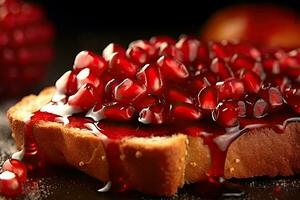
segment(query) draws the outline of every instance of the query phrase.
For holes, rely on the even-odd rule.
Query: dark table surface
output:
[[[119,193],[98,193],[97,190],[102,184],[98,181],[74,169],[60,169],[54,168],[45,176],[30,177],[26,184],[23,194],[16,199],[26,199],[30,200],[41,199],[70,199],[74,200],[85,199],[109,200],[114,199],[120,199],[124,200],[135,199],[146,199],[144,200],[157,199],[187,200],[198,199],[205,199],[194,194],[191,190],[192,186],[186,186],[179,191],[177,195],[171,198],[157,198],[143,195],[139,193],[135,192],[121,194]],[[80,50],[89,49],[99,52],[111,41],[116,41],[123,44],[134,39],[138,39],[131,36],[134,34],[123,35],[103,34],[101,35],[89,34],[71,35],[56,39],[56,55],[54,60],[49,69],[49,73],[45,82],[36,88],[36,92],[45,86],[49,85],[53,85],[54,81],[66,70],[71,68],[74,57]],[[243,180],[235,180],[233,181],[247,187],[246,194],[241,197],[232,197],[226,199],[300,199],[300,176],[288,177],[266,178],[266,177]],[[15,145],[10,135],[11,133],[5,115],[6,110],[18,100],[0,100],[0,166],[16,149]],[[6,198],[0,196],[0,200]],[[147,37],[147,34],[142,35]]]

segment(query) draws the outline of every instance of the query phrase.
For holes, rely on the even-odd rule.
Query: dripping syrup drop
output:
[[[25,126],[24,135],[23,155],[23,159],[22,157],[21,160],[26,166],[29,173],[33,173],[32,172],[36,173],[45,168],[45,160],[43,155],[40,151],[34,136],[34,126],[37,122],[42,121],[55,121],[55,120],[57,116],[49,113],[39,112],[35,112],[31,117]]]

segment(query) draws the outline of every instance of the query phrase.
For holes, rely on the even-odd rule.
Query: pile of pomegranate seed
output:
[[[14,159],[10,159],[5,161],[0,171],[0,194],[1,194],[8,197],[13,197],[19,195],[22,191],[22,186],[23,184],[26,180],[27,174],[26,165],[19,161],[19,160]]]
[[[46,66],[52,58],[53,51],[52,46],[53,28],[46,19],[42,9],[35,5],[23,2],[19,0],[2,0],[0,3],[0,71],[1,69],[0,78],[0,96],[7,95],[13,96],[22,94],[31,88],[42,80],[46,72]]]
[[[193,121],[206,119],[213,120],[224,128],[238,126],[241,118],[262,118],[287,106],[293,109],[296,113],[300,113],[300,50],[289,51],[281,49],[269,49],[256,46],[247,43],[231,42],[205,42],[190,36],[181,36],[177,41],[171,37],[154,37],[149,40],[138,40],[131,43],[127,49],[118,44],[111,43],[103,51],[102,56],[89,51],[82,51],[76,56],[73,71],[69,71],[58,80],[56,86],[58,91],[66,96],[64,103],[76,107],[77,112],[97,112],[100,120],[104,119],[118,121],[136,120],[145,124],[154,124],[171,123],[183,121]]]

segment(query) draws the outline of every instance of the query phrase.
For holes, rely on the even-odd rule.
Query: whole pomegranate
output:
[[[46,18],[43,10],[39,6],[17,0],[4,0],[0,2],[0,96],[14,96],[23,94],[27,92],[31,89],[44,78],[46,72],[46,68],[53,55],[52,41],[54,33],[53,28]]]
[[[298,14],[291,10],[278,6],[266,4],[247,4],[245,5],[239,5],[226,8],[215,13],[207,22],[202,31],[202,35],[203,39],[220,41],[221,40],[244,40],[270,46],[280,46],[286,48],[295,48],[300,46],[300,18]]]

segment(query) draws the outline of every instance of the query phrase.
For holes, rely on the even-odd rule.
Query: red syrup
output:
[[[206,121],[194,123],[183,124],[168,126],[167,125],[161,126],[147,126],[134,123],[132,124],[119,124],[108,122],[99,122],[98,126],[102,133],[114,140],[117,140],[127,136],[143,137],[160,136],[165,136],[177,133],[181,133],[196,137],[201,137],[206,145],[208,145],[211,155],[211,165],[207,173],[207,181],[195,184],[192,191],[203,197],[217,197],[240,196],[244,195],[246,188],[237,184],[234,184],[224,180],[224,170],[226,157],[229,146],[233,141],[246,132],[256,128],[270,128],[279,133],[283,133],[285,128],[288,123],[300,121],[300,117],[295,117],[295,113],[290,109],[286,108],[285,112],[275,113],[262,119],[248,119],[242,120],[240,126],[230,131],[226,130],[221,127],[217,126],[211,121]],[[116,164],[117,160],[119,160],[119,155],[114,156],[108,156],[109,166],[114,166],[111,170],[111,174],[117,174],[120,165]],[[108,148],[108,155],[111,153]]]
[[[125,191],[130,189],[130,183],[127,182],[126,176],[122,169],[122,165],[118,143],[120,139],[131,136],[140,137],[165,136],[180,133],[196,137],[201,137],[209,148],[211,155],[211,165],[207,173],[208,177],[205,188],[203,182],[197,184],[193,187],[200,195],[204,194],[209,195],[205,190],[215,193],[223,193],[217,195],[230,195],[235,196],[244,193],[243,188],[239,186],[229,183],[223,179],[224,175],[224,167],[228,148],[233,141],[247,131],[257,128],[270,128],[279,133],[283,134],[286,124],[300,120],[291,109],[287,108],[283,112],[273,113],[261,119],[244,119],[240,121],[240,126],[227,131],[223,128],[217,125],[212,121],[204,120],[199,122],[193,123],[165,125],[144,125],[132,122],[128,123],[105,121],[96,122],[89,118],[74,116],[68,117],[69,121],[68,127],[73,127],[83,129],[90,129],[85,125],[90,122],[97,127],[101,134],[104,134],[108,138],[103,142],[106,146],[107,159],[110,167],[110,180],[113,182],[112,187],[113,191]],[[29,169],[34,169],[43,166],[43,156],[39,151],[32,133],[33,125],[39,121],[44,121],[59,122],[58,118],[59,116],[45,112],[38,111],[32,116],[30,121],[27,125],[27,133],[25,137],[25,153],[23,161]]]
[[[39,112],[35,112],[31,117],[27,124],[25,125],[24,138],[24,148],[23,146],[24,155],[22,159],[22,161],[26,166],[28,171],[30,172],[35,170],[41,169],[45,166],[43,154],[40,151],[34,136],[34,125],[40,121],[55,121],[55,120],[58,116],[48,113]]]
[[[130,189],[130,183],[127,181],[128,179],[125,174],[123,164],[122,166],[122,161],[120,157],[121,153],[119,148],[119,144],[117,140],[111,140],[106,146],[106,155],[109,165],[109,174],[110,180],[112,184],[111,186],[111,190],[117,192],[124,192]]]

